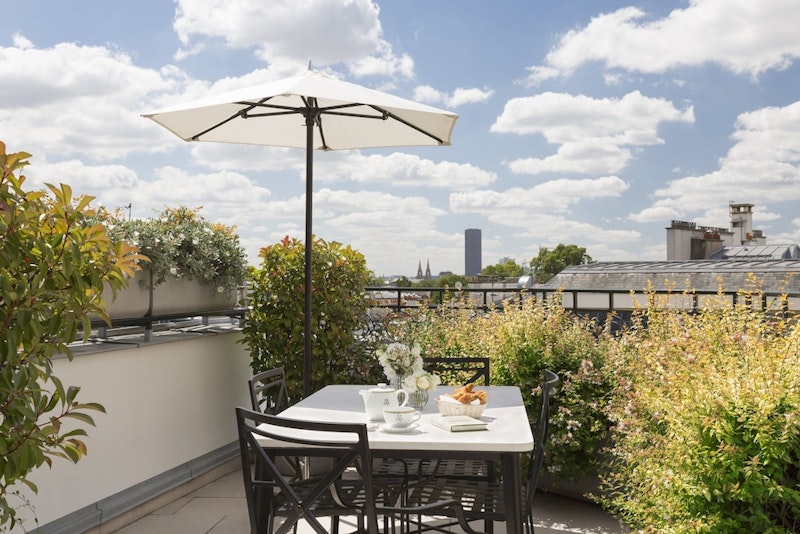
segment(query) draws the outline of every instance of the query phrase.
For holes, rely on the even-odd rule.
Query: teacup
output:
[[[393,428],[405,428],[410,426],[411,424],[420,419],[422,413],[409,406],[402,406],[398,407],[388,407],[383,410],[384,419],[386,426]]]

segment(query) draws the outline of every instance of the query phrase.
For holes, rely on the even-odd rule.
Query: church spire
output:
[[[421,259],[418,264],[417,279],[421,279],[423,276],[423,274],[421,264]]]

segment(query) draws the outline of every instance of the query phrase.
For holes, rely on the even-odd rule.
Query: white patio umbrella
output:
[[[304,396],[311,394],[311,286],[313,162],[313,150],[336,150],[387,147],[437,145],[447,146],[459,115],[337,79],[310,69],[292,77],[143,114],[187,141],[204,141],[302,148],[306,149],[305,292],[304,313]]]

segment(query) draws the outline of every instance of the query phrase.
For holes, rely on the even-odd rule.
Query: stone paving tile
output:
[[[131,524],[116,531],[116,534],[238,534],[250,531],[243,486],[240,472],[236,471],[217,480]],[[535,504],[536,534],[622,534],[628,532],[618,521],[594,504],[549,493],[538,495]],[[340,532],[346,533],[352,531],[353,518],[343,518]],[[301,525],[297,534],[312,534],[313,529]],[[503,523],[496,523],[494,531],[498,534],[505,534]],[[476,523],[475,527],[480,530],[484,525]]]

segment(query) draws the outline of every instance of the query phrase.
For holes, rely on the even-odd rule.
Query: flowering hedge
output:
[[[800,331],[778,314],[746,308],[722,307],[693,314],[655,308],[642,315],[636,324],[610,347],[608,369],[618,382],[609,411],[613,421],[613,461],[605,476],[605,505],[631,525],[645,532],[798,532],[800,520]]]
[[[554,402],[546,468],[564,479],[597,472],[603,481],[599,499],[606,508],[639,532],[800,532],[800,333],[795,320],[780,313],[744,306],[731,307],[721,297],[718,306],[694,313],[669,308],[653,297],[650,308],[634,316],[633,326],[613,336],[597,331],[594,324],[574,316],[557,304],[530,300],[483,314],[467,305],[415,311],[403,320],[390,322],[394,339],[420,341],[424,356],[488,356],[491,361],[491,381],[496,384],[519,384],[532,393],[544,367],[558,371],[563,381]],[[742,302],[763,302],[759,290],[742,290]]]

